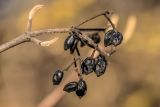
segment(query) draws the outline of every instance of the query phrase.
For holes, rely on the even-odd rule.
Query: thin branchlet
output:
[[[74,27],[78,27],[77,28],[86,23],[92,20],[97,18],[98,17],[108,14],[110,14],[110,12],[108,11],[104,11],[106,12],[103,12],[88,19],[87,19],[81,23]]]
[[[74,58],[74,61],[70,63],[67,67],[62,70],[64,71],[68,71],[73,64],[75,65],[75,61],[76,63],[79,59],[80,60],[79,56],[78,58]]]

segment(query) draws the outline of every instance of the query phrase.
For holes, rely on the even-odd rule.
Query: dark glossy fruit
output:
[[[72,55],[77,47],[78,41],[80,40],[76,39],[73,44],[70,48],[70,52]]]
[[[83,97],[86,93],[87,89],[87,85],[85,81],[82,79],[81,78],[78,82],[77,90],[76,91],[76,95],[80,97]]]
[[[75,91],[76,91],[78,84],[77,82],[70,82],[68,83],[64,86],[63,90],[69,93]]]
[[[123,39],[123,37],[121,33],[119,32],[118,32],[114,35],[113,44],[115,46],[117,46],[122,43]]]
[[[71,36],[68,36],[64,42],[64,50],[67,50],[73,46],[76,39],[73,35],[69,35]]]
[[[68,36],[64,42],[64,50],[66,50],[70,49],[70,52],[72,55],[77,47],[77,45],[79,41],[78,34],[76,32],[72,32],[71,31],[70,36]]]
[[[93,71],[95,66],[95,59],[88,57],[83,61],[83,64],[82,62],[81,67],[82,73],[87,75]]]
[[[104,45],[105,47],[109,46],[113,44],[113,38],[114,30],[112,30],[108,31],[105,35],[104,40]]]
[[[52,79],[53,85],[58,85],[61,81],[63,77],[64,73],[60,70],[57,70],[54,74]]]
[[[89,34],[89,38],[93,40],[95,44],[98,44],[100,41],[100,35],[98,33],[94,33],[90,35]],[[93,48],[95,47],[87,42],[86,43],[89,47]]]
[[[105,56],[99,55],[97,58],[97,59],[94,71],[96,73],[97,77],[98,77],[104,74],[107,66],[107,59],[106,61]]]
[[[123,35],[119,32],[114,30],[110,30],[105,34],[104,41],[104,46],[106,47],[112,45],[116,46],[120,44],[121,44],[121,43],[123,40]]]
[[[98,33],[94,33],[90,35],[89,34],[89,38],[91,38],[94,42],[94,43],[98,44],[100,41],[100,35]]]
[[[84,41],[80,39],[80,46],[82,47],[86,45],[84,44],[88,41]]]

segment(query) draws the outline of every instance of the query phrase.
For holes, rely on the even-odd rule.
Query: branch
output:
[[[7,50],[16,46],[25,42],[32,42],[38,45],[43,46],[49,46],[54,43],[54,42],[58,40],[58,38],[55,38],[51,40],[47,41],[42,41],[36,38],[35,37],[39,36],[52,34],[55,33],[66,33],[70,32],[72,28],[51,29],[48,29],[36,31],[31,31],[32,27],[32,21],[33,17],[38,11],[39,10],[44,6],[42,5],[37,5],[33,7],[29,13],[28,21],[27,26],[27,32],[26,32],[23,34],[8,42],[1,45],[0,46],[0,53],[1,53]],[[77,28],[78,27],[82,25],[83,24],[87,23],[87,22],[96,18],[103,15],[108,18],[106,19],[111,23],[112,27],[114,27],[111,21],[110,21],[108,16],[106,15],[111,14],[107,11],[104,12],[99,14],[89,19],[88,19],[76,26],[76,29],[77,29],[82,32],[93,32],[91,31],[98,32],[105,32],[106,28]],[[87,35],[82,37],[84,38],[82,39],[88,39],[89,42],[93,44],[93,45],[100,53],[104,54],[106,53],[104,53],[98,48],[97,47],[94,43],[90,38],[87,38]]]
[[[111,13],[108,11],[104,11],[106,12],[103,12],[88,19],[84,21],[76,26],[74,27],[79,27],[84,24],[98,17],[109,14]]]
[[[16,46],[25,42],[28,42],[29,40],[29,38],[24,34],[23,34],[18,37],[6,43],[5,43],[0,46],[0,53],[1,53],[11,48]]]
[[[37,44],[38,43],[39,45],[38,41],[41,42],[43,41],[41,41],[36,39],[35,41],[35,38],[31,38],[34,37],[36,37],[44,35],[50,35],[56,33],[66,33],[70,32],[71,28],[64,28],[58,29],[58,28],[56,29],[47,29],[35,31],[29,33],[25,33],[19,36],[12,40],[1,45],[0,46],[0,53],[1,53],[20,44],[26,42],[31,42],[31,41]],[[79,30],[83,32],[83,31],[86,32],[99,31],[97,32],[103,31],[104,33],[105,29],[106,28],[99,28],[95,29],[91,28],[79,28]]]

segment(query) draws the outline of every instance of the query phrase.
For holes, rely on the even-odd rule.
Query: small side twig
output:
[[[76,26],[74,27],[79,27],[84,24],[94,19],[103,15],[110,14],[110,12],[108,11],[104,11],[106,12],[103,12],[88,19],[84,21]]]
[[[64,69],[62,70],[64,71],[68,71],[71,66],[77,61],[81,59],[78,57],[79,58],[75,58],[73,62],[72,62]]]
[[[33,16],[45,5],[37,5],[33,7],[29,13],[28,21],[27,26],[27,32],[31,32],[32,26],[32,22]]]

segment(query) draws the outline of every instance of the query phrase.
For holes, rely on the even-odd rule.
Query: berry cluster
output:
[[[82,97],[86,94],[87,89],[87,85],[85,81],[82,76],[83,75],[87,75],[93,72],[95,73],[97,77],[98,77],[104,74],[106,70],[108,64],[107,63],[106,57],[100,53],[99,55],[94,58],[94,53],[96,49],[88,40],[80,38],[80,35],[83,35],[83,33],[77,29],[76,28],[70,32],[69,35],[64,42],[64,50],[69,50],[70,52],[70,54],[72,54],[76,51],[78,58],[76,59],[74,55],[74,60],[72,64],[67,67],[66,69],[62,70],[58,70],[55,72],[54,73],[52,80],[54,85],[59,85],[62,80],[64,73],[64,71],[67,71],[74,63],[75,68],[77,68],[77,62],[79,59],[80,71],[77,72],[79,79],[79,81],[78,82],[74,81],[70,82],[65,85],[63,90],[69,93],[74,92],[75,92],[77,96]],[[122,34],[114,29],[113,29],[106,32],[105,31],[104,40],[104,45],[105,47],[112,46],[117,46],[122,43],[123,38]],[[79,43],[80,47],[87,46],[94,49],[92,55],[83,60],[80,55],[79,48],[78,50],[78,45]],[[101,39],[99,33],[97,32],[98,33],[93,33],[88,35],[88,38],[92,40],[98,47],[98,45],[101,41]]]
[[[86,94],[87,89],[87,85],[85,81],[81,78],[81,80],[80,78],[78,82],[69,82],[69,83],[65,85],[63,90],[69,93],[72,92],[74,92],[75,91],[77,96],[82,97]]]
[[[73,81],[68,83],[64,86],[63,91],[68,92],[68,93],[75,92],[77,96],[81,98],[82,97],[86,94],[87,90],[87,85],[84,79],[83,80],[83,75],[87,75],[93,72],[95,73],[97,77],[99,77],[105,73],[108,64],[107,62],[105,54],[103,54],[103,53],[98,46],[101,41],[102,38],[101,38],[98,30],[96,33],[87,34],[87,35],[83,33],[82,28],[79,28],[81,25],[100,16],[104,16],[112,26],[112,29],[106,32],[106,29],[103,29],[104,33],[105,34],[103,39],[104,41],[104,46],[107,47],[111,47],[111,49],[109,53],[109,57],[114,52],[116,51],[112,48],[115,47],[121,44],[123,39],[123,35],[119,32],[117,30],[114,25],[110,19],[107,15],[110,14],[107,10],[106,12],[102,13],[91,18],[87,20],[75,27],[72,27],[69,33],[69,36],[65,39],[64,44],[64,49],[65,51],[69,50],[71,55],[72,54],[73,54],[74,58],[74,61],[68,66],[64,69],[62,70],[58,70],[55,72],[54,72],[52,80],[53,84],[54,85],[58,85],[62,81],[64,73],[64,71],[68,71],[71,66],[74,65],[75,69],[75,71],[77,74],[79,78],[79,80],[77,81]],[[93,49],[93,51],[92,55],[84,59],[82,59],[80,54],[79,47],[79,46],[82,47],[87,46]],[[95,51],[99,51],[99,55],[96,55],[95,57]],[[73,53],[77,53],[77,55],[76,57]],[[77,66],[77,61],[79,61],[78,65]]]
[[[96,58],[88,57],[83,61],[81,67],[82,71],[82,75],[83,74],[87,75],[93,72],[94,71],[97,76],[98,77],[102,75],[102,73],[103,75],[106,69],[107,63],[107,59],[106,61],[105,56],[101,55],[100,55]]]

